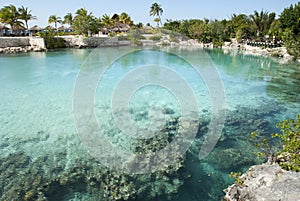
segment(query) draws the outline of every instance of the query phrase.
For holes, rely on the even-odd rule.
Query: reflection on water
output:
[[[192,67],[185,60],[157,49],[137,50],[113,62],[100,81],[95,96],[95,113],[98,120],[103,122],[109,138],[114,144],[123,143],[124,149],[139,152],[156,151],[172,141],[180,128],[180,105],[171,92],[153,87],[145,87],[135,93],[129,105],[132,119],[134,123],[149,125],[149,119],[156,108],[160,109],[166,120],[157,137],[151,140],[137,140],[127,146],[128,138],[115,127],[110,108],[110,96],[119,80],[127,73],[141,65],[157,64],[169,67],[182,76],[190,85],[197,99],[200,110],[198,133],[189,150],[174,164],[158,172],[138,175],[132,175],[111,171],[89,155],[77,135],[73,119],[72,100],[74,85],[79,69],[92,50],[67,50],[58,52],[34,53],[18,55],[0,55],[0,83],[1,87],[0,114],[0,200],[177,200],[195,201],[220,200],[223,195],[222,191],[231,181],[227,175],[232,171],[245,171],[249,166],[258,163],[252,152],[256,150],[248,140],[249,132],[258,131],[264,135],[275,132],[274,123],[287,118],[293,118],[300,110],[300,69],[297,63],[282,64],[273,59],[239,54],[230,55],[217,50],[207,51],[219,72],[225,87],[227,113],[225,125],[222,135],[213,151],[203,160],[198,160],[198,154],[208,129],[212,108],[209,93],[203,81]],[[182,55],[188,54],[192,59],[203,59],[203,50],[193,50],[175,49],[171,52],[180,51]],[[101,54],[105,51],[117,52],[124,49],[116,48],[94,49],[93,54]],[[160,69],[150,69],[153,76],[160,72]],[[102,59],[88,61],[97,66]],[[208,63],[203,62],[203,67]]]

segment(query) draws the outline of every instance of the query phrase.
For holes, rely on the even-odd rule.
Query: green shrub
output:
[[[133,31],[132,29],[128,35],[128,37],[133,45],[141,46],[142,44],[141,40],[146,39],[141,33],[142,32],[138,29],[134,29]]]
[[[283,169],[295,171],[300,171],[300,114],[298,114],[296,119],[285,120],[276,124],[276,127],[281,129],[281,133],[271,134],[272,138],[278,138],[282,147],[281,151],[275,151],[276,147],[272,146],[267,138],[263,138],[256,132],[252,132],[250,135],[250,139],[255,143],[253,144],[261,150],[261,151],[257,153],[260,158],[272,157]]]
[[[223,46],[224,44],[225,43],[221,40],[215,39],[213,39],[212,44],[213,42],[213,47],[218,48]]]
[[[281,133],[277,133],[272,135],[272,137],[275,137],[280,139],[283,145],[282,150],[278,155],[278,159],[279,165],[283,168],[287,170],[300,171],[300,114],[298,114],[296,119],[291,119],[280,122],[276,125],[276,127],[281,129]]]
[[[241,187],[244,186],[244,182],[245,182],[243,178],[241,178],[241,174],[242,176],[241,172],[230,172],[229,177],[230,178],[234,178],[236,184]]]
[[[172,42],[178,43],[181,41],[178,39],[179,38],[173,35],[170,35],[169,41]]]
[[[128,35],[119,35],[118,38],[118,40],[123,41],[129,41],[130,40],[130,36]]]
[[[163,37],[160,35],[152,35],[154,36],[151,36],[150,35],[149,40],[156,41],[161,41],[159,40]]]
[[[44,39],[45,45],[47,49],[52,49],[65,48],[66,46],[65,42],[63,38],[55,37],[56,34],[58,34],[54,31],[52,30],[48,30],[44,32],[40,32],[39,35],[41,37]]]
[[[254,145],[255,146],[261,151],[255,152],[255,153],[258,157],[260,159],[264,162],[264,161],[268,160],[269,157],[272,156],[276,155],[276,150],[274,150],[274,146],[271,146],[270,140],[266,138],[261,136],[258,132],[252,132],[250,135],[250,139]]]

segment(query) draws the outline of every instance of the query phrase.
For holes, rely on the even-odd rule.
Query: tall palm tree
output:
[[[65,24],[69,24],[71,27],[73,23],[73,17],[72,13],[67,13],[64,17],[63,23]]]
[[[14,5],[8,5],[10,6],[6,6],[0,9],[0,22],[10,25],[11,29],[14,30],[18,27],[23,27],[24,23],[20,21],[20,15],[17,9]]]
[[[159,20],[157,23],[158,27],[159,26],[159,22],[160,22],[161,26],[162,24],[160,15],[161,16],[163,12],[162,6],[157,3],[153,3],[150,8],[150,16],[157,16]]]
[[[50,17],[49,15],[48,22],[49,24],[54,23],[55,27],[56,31],[57,29],[57,23],[61,23],[62,22],[61,18],[56,16],[57,15],[51,15]]]
[[[28,31],[28,21],[31,20],[37,19],[35,15],[34,17],[31,13],[31,10],[28,10],[27,6],[26,8],[23,6],[22,6],[18,9],[19,13],[19,18],[25,22],[26,28]]]

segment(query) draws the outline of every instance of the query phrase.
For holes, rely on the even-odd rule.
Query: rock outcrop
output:
[[[282,169],[278,164],[271,164],[265,163],[265,164],[253,166],[249,168],[247,172],[241,176],[239,181],[225,189],[226,196],[225,194],[224,200],[229,201],[300,201],[300,172],[286,171]]]
[[[123,46],[130,45],[130,41],[119,41],[117,37],[109,38],[111,37],[91,37],[73,36],[59,36],[64,39],[66,46],[72,48],[89,48],[102,47],[106,47]]]
[[[0,37],[0,53],[16,53],[20,52],[39,51],[43,51],[47,48],[45,48],[45,44],[43,38],[35,37]]]

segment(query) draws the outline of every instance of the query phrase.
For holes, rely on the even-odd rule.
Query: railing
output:
[[[246,44],[251,46],[258,47],[272,48],[281,47],[282,45],[282,43],[280,42],[263,42],[249,41],[251,42],[247,42]]]

